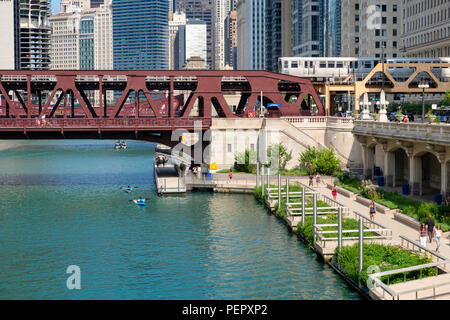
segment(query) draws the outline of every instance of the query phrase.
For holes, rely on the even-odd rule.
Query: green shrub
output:
[[[378,266],[381,272],[429,263],[431,259],[424,255],[420,255],[398,247],[378,244],[364,244],[364,257],[363,270],[359,274],[359,248],[357,243],[352,246],[343,246],[339,255],[336,247],[335,254],[336,262],[343,268],[349,277],[356,281],[360,280],[365,284],[368,277],[367,272],[368,266]],[[403,282],[404,278],[403,272],[399,274],[389,276],[389,284]],[[406,273],[407,280],[412,280],[420,278],[420,271],[417,270]],[[432,276],[436,274],[435,268],[427,268],[423,270],[423,276]],[[388,277],[382,277],[381,280],[386,283]]]
[[[267,156],[269,160],[269,166],[272,167],[273,162],[278,162],[277,164],[279,169],[281,170],[285,170],[286,165],[292,158],[292,150],[288,151],[285,146],[281,143],[280,143],[269,146],[267,152]]]
[[[235,156],[235,162],[234,167],[237,171],[249,173],[256,173],[256,166],[257,154],[256,152],[252,150],[247,149],[243,152],[239,153]]]
[[[338,160],[334,154],[334,151],[330,148],[326,148],[319,150],[314,147],[308,147],[306,151],[302,152],[299,157],[300,166],[302,170],[306,171],[309,175],[317,173],[325,175],[331,175],[337,171],[341,170],[339,158]]]

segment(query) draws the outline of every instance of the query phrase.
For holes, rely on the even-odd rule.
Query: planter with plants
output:
[[[430,110],[426,113],[425,117],[428,121],[429,124],[430,122],[430,124],[436,120],[436,115],[433,114],[432,109],[428,109]]]
[[[395,116],[398,121],[401,122],[402,122],[405,116],[401,111],[400,109],[396,114]]]

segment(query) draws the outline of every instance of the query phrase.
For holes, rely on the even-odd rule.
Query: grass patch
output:
[[[359,251],[358,244],[351,246],[343,246],[340,256],[337,253],[337,247],[335,253],[336,261],[345,271],[349,277],[356,281],[360,281],[365,284],[368,278],[367,271],[368,267],[374,265],[379,267],[381,272],[391,270],[409,267],[432,262],[431,257],[424,255],[419,255],[402,248],[378,244],[364,244],[364,258],[363,269],[360,274],[358,270],[359,264]],[[403,282],[404,273],[389,276],[389,284]],[[420,278],[420,271],[416,270],[406,273],[406,280],[414,280]],[[423,270],[423,277],[434,276],[436,272],[435,268],[427,268]],[[387,283],[387,276],[380,278],[385,283]]]

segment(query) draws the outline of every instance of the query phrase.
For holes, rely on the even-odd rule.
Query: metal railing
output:
[[[411,271],[420,270],[420,277],[422,280],[422,270],[428,268],[436,268],[436,272],[439,269],[443,270],[447,270],[446,265],[450,263],[450,260],[444,260],[439,262],[430,263],[404,268],[382,272],[372,274],[368,276],[370,280],[372,280],[375,286],[375,288],[378,287],[382,289],[382,297],[384,298],[386,292],[394,301],[397,297],[397,300],[399,300],[401,295],[403,295],[411,293],[415,293],[416,300],[419,299],[418,293],[422,291],[427,290],[433,289],[433,297],[437,296],[436,295],[436,288],[444,286],[450,285],[450,281],[441,282],[428,285],[420,286],[410,289],[400,291],[396,291],[389,287],[389,276],[395,274],[404,273],[403,282],[406,282],[406,274]],[[379,279],[384,276],[387,276],[387,285]]]
[[[441,255],[436,252],[425,247],[416,242],[401,235],[400,236],[401,242],[401,246],[405,248],[404,242],[406,242],[406,248],[407,250],[418,251],[419,253],[426,252],[430,254],[432,258],[433,261],[433,258],[436,262],[443,261],[447,260],[448,259]]]

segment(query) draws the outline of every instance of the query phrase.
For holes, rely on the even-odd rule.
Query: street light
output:
[[[419,84],[418,87],[422,89],[422,123],[426,122],[425,121],[424,101],[424,93],[425,89],[429,88],[429,86],[428,82],[424,79],[422,77],[422,79]]]
[[[382,122],[387,122],[388,120],[386,114],[386,108],[389,104],[389,101],[385,100],[383,101],[377,101],[376,104],[378,105],[379,109],[379,121]]]

